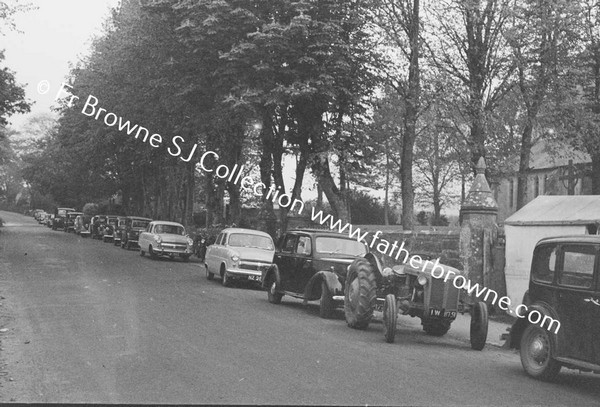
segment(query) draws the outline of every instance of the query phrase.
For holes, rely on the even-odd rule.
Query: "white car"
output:
[[[172,260],[177,255],[187,262],[192,254],[193,241],[186,233],[184,226],[177,222],[161,221],[151,221],[148,225],[145,231],[141,232],[138,239],[138,243],[140,247],[140,255],[144,257],[146,250],[151,258],[155,259],[159,256],[169,256]]]
[[[260,282],[263,271],[267,271],[272,264],[275,252],[274,244],[270,235],[264,232],[249,229],[235,228],[226,228],[218,236],[214,244],[208,246],[205,258],[205,268],[207,279],[212,280],[215,274],[221,277],[223,286],[230,286],[234,279]]]

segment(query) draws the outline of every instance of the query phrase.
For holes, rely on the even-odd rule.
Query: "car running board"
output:
[[[591,363],[571,358],[565,357],[556,357],[554,359],[562,364],[572,366],[576,369],[583,369],[593,371],[600,374],[600,365],[598,365]]]

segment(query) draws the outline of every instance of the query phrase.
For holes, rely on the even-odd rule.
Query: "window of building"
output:
[[[509,182],[509,207],[512,208],[513,208],[514,204],[514,180],[511,179]]]
[[[534,183],[534,197],[537,197],[540,193],[540,178],[537,176],[535,176]]]

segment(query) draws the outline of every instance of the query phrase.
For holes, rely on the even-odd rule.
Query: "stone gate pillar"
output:
[[[492,247],[497,237],[497,219],[498,207],[485,176],[486,163],[482,156],[477,164],[475,179],[461,207],[460,256],[463,268],[468,274],[468,279],[474,284],[490,288],[492,268]],[[472,298],[476,300],[473,293]]]

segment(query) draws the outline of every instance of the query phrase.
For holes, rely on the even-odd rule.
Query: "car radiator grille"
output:
[[[164,242],[163,241],[162,246],[164,249],[172,249],[184,251],[187,247],[185,244],[171,243]]]
[[[431,280],[430,298],[429,307],[432,308],[444,309],[447,311],[457,309],[457,303],[459,292],[460,291],[453,286],[451,281],[445,282],[441,279],[433,278]]]

